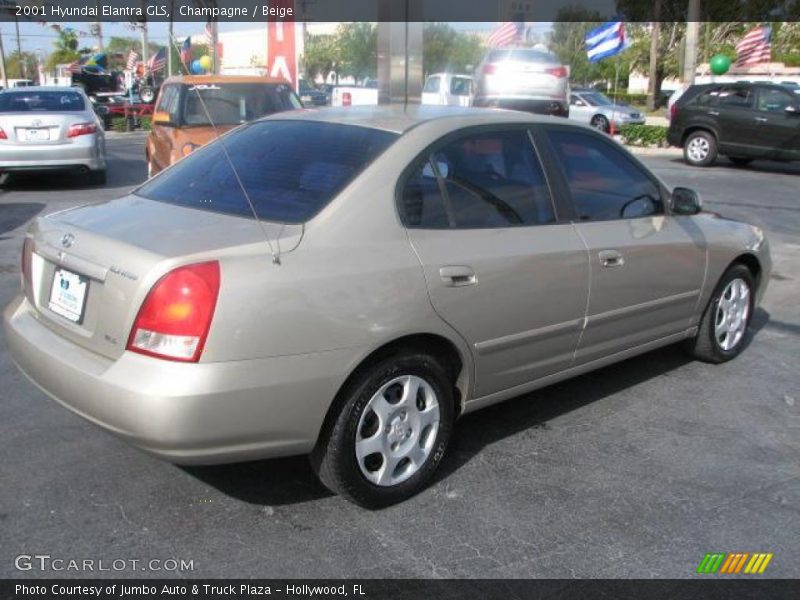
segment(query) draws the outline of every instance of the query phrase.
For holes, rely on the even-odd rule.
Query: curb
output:
[[[627,146],[626,144],[625,148],[634,155],[641,156],[651,156],[674,157],[681,157],[683,154],[682,149],[670,147],[665,148],[653,147],[649,147]]]
[[[107,139],[123,138],[128,137],[136,138],[137,137],[144,137],[150,132],[138,130],[130,132],[119,132],[110,130],[105,132],[105,135]]]

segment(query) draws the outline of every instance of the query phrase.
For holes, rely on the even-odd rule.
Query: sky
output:
[[[48,26],[43,26],[35,22],[21,22],[19,23],[20,37],[20,44],[23,51],[36,52],[40,50],[46,55],[53,49],[53,42],[57,37],[57,33]],[[131,30],[128,23],[122,22],[103,23],[103,34],[106,42],[112,37],[138,37],[138,32]],[[205,25],[201,22],[175,22],[173,26],[174,36],[180,38],[189,35],[203,34]],[[168,37],[168,22],[150,22],[148,26],[148,37],[150,42],[166,44]],[[9,54],[17,49],[16,42],[16,32],[14,23],[3,22],[0,26],[5,52]],[[90,23],[84,22],[65,22],[62,26],[71,27],[79,32],[79,41],[80,45],[90,47],[96,45],[97,39],[88,35]],[[496,23],[450,23],[457,30],[491,30],[499,25]],[[252,29],[256,27],[252,22],[219,23],[219,32]],[[552,27],[550,23],[543,22],[530,24],[537,31],[546,32]],[[84,31],[87,35],[80,35]]]

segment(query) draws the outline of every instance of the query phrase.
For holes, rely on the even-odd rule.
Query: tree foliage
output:
[[[70,63],[76,60],[80,57],[78,50],[79,43],[77,33],[73,30],[69,28],[59,28],[57,32],[58,36],[54,42],[54,51],[48,56],[45,67],[49,70],[53,70],[58,64]]]
[[[365,22],[341,23],[337,28],[335,36],[336,44],[335,55],[338,59],[339,69],[339,74],[353,77],[358,81],[369,77],[376,78],[377,70],[377,28],[374,24]]]
[[[14,51],[6,57],[6,74],[8,78],[25,78],[34,80],[38,78],[38,64],[37,57],[33,53],[24,51],[21,53]]]
[[[476,36],[457,31],[447,24],[443,23],[431,23],[426,25],[423,31],[423,69],[425,76],[435,72],[469,72],[479,63],[484,52],[482,40]]]

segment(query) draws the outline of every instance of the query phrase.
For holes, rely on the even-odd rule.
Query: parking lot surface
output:
[[[380,577],[691,577],[706,552],[774,552],[766,576],[798,577],[800,502],[800,345],[800,165],[761,163],[738,169],[721,159],[716,167],[696,170],[671,157],[647,156],[643,160],[670,184],[697,188],[709,209],[764,227],[772,245],[774,271],[763,306],[755,315],[749,347],[735,361],[716,366],[691,361],[676,347],[659,350],[467,416],[458,423],[452,450],[433,486],[408,502],[380,511],[368,512],[332,495],[316,481],[304,457],[205,468],[180,468],[147,456],[53,403],[15,369],[0,338],[0,576]],[[34,216],[120,195],[146,177],[141,134],[109,138],[109,184],[104,188],[88,188],[79,180],[55,176],[22,178],[0,191],[0,303],[4,307],[19,290],[19,251],[25,223]],[[45,554],[67,560],[192,560],[193,571],[142,571],[142,565],[112,572],[18,571],[13,564],[21,554]]]

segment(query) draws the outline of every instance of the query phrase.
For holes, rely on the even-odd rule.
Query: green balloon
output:
[[[716,75],[722,75],[726,73],[729,69],[731,65],[731,61],[729,57],[721,54],[718,54],[711,58],[710,63],[710,68],[712,72]]]

